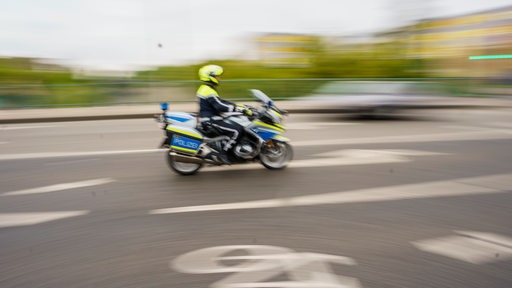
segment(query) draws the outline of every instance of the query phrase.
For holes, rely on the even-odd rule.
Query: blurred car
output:
[[[433,89],[435,89],[435,83],[402,81],[334,81],[326,84],[314,91],[313,95],[301,98],[301,100],[306,100],[313,107],[317,107],[321,109],[337,110],[341,112],[363,115],[388,115],[398,113],[400,110],[422,108],[431,106],[435,103],[433,95]]]

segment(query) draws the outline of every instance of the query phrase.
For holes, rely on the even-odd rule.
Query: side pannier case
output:
[[[166,129],[167,136],[169,140],[170,149],[184,154],[191,155],[196,155],[202,143],[203,136],[200,132],[193,128],[181,126],[172,125],[168,125]]]

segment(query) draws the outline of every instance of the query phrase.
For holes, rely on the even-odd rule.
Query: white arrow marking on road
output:
[[[274,288],[297,288],[301,287],[306,288],[316,287],[331,288],[357,288],[362,287],[357,279],[336,274],[332,270],[330,264],[356,265],[356,261],[350,257],[317,253],[298,253],[285,247],[262,245],[227,245],[200,249],[179,256],[170,263],[170,268],[182,273],[201,274],[233,273],[232,274],[210,285],[210,287],[223,288],[261,288],[265,287]],[[230,251],[244,251],[244,256],[228,256]],[[226,261],[236,261],[234,265],[225,265]],[[277,281],[276,276],[286,277],[286,280]]]
[[[445,197],[486,194],[505,193],[509,192],[512,185],[512,174],[502,174],[498,175],[457,179],[446,181],[440,181],[384,187],[321,194],[284,198],[229,203],[208,205],[190,206],[158,209],[149,211],[149,214],[164,214],[209,211],[247,209],[273,208],[303,206],[336,204],[377,202]]]
[[[292,161],[289,165],[289,167],[296,168],[311,167],[334,166],[352,165],[385,163],[402,162],[407,162],[412,161],[407,156],[422,156],[445,155],[447,153],[442,153],[414,150],[392,150],[394,149],[384,150],[356,149],[343,149],[341,150],[331,151],[314,155],[320,157],[327,157],[325,158]]]
[[[290,168],[320,167],[331,166],[357,165],[362,164],[375,164],[382,163],[405,162],[410,161],[409,158],[402,156],[405,154],[400,155],[399,153],[389,152],[385,150],[373,150],[351,149],[345,149],[341,150],[333,151],[314,155],[320,158],[292,161],[289,165]]]
[[[482,264],[512,259],[512,239],[497,234],[468,231],[455,231],[458,235],[433,239],[429,239],[412,242],[414,246],[423,251],[440,255],[475,264]]]
[[[41,187],[29,189],[14,191],[4,193],[0,195],[1,196],[11,196],[20,195],[37,194],[44,193],[53,192],[72,189],[100,185],[110,183],[116,181],[111,178],[102,178],[100,179],[96,179],[84,181],[68,183],[59,184]]]
[[[405,156],[421,156],[442,155],[446,155],[446,153],[441,153],[412,150],[379,150],[357,149],[343,149],[314,155],[321,158],[298,160],[293,161],[288,164],[288,168],[302,168],[323,167],[336,166],[359,165],[372,164],[393,163],[408,162],[412,160]],[[255,164],[249,164],[229,166],[218,166],[206,168],[203,172],[213,171],[240,170],[247,170],[262,169],[262,165],[254,163]]]
[[[496,243],[496,244],[508,247],[512,249],[512,239],[506,237],[491,233],[478,232],[472,231],[454,231],[457,233],[461,235],[478,239],[492,243]]]
[[[82,211],[70,211],[48,212],[26,213],[0,213],[0,228],[18,226],[22,226],[33,225],[56,220],[73,217],[85,215],[91,211],[84,210]]]

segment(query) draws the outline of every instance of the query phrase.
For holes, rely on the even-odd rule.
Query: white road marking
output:
[[[320,129],[331,128],[331,126],[340,126],[357,125],[361,123],[345,122],[296,122],[294,123],[285,124],[286,130],[313,130]]]
[[[479,125],[468,126],[466,125],[447,125],[441,126],[441,128],[454,129],[458,130],[462,130],[475,131],[473,132],[479,131],[483,131],[502,132],[506,133],[510,131],[507,130],[502,128],[504,127],[493,127],[493,125],[489,123],[479,123]],[[490,125],[488,126],[483,126],[485,125]]]
[[[340,149],[342,150],[331,151],[323,153],[316,154],[315,156],[326,157],[339,157],[362,158],[375,158],[393,156],[425,156],[446,155],[446,153],[433,152],[427,151],[416,150],[406,149],[383,149],[379,150],[365,149]]]
[[[475,132],[500,133],[507,134],[511,134],[512,132],[510,128],[508,127],[503,127],[497,124],[498,123],[491,124],[493,123],[481,123],[480,126],[470,126],[456,125],[452,125],[442,126],[445,128],[461,130],[467,130]],[[483,125],[489,125],[487,126],[481,126]]]
[[[357,165],[368,164],[391,163],[404,162],[408,162],[412,160],[404,156],[408,154],[403,154],[391,152],[391,153],[385,150],[375,150],[353,149],[344,149],[315,155],[320,158],[292,161],[289,165],[290,168],[322,167],[333,166]]]
[[[442,155],[446,155],[445,153],[441,153],[412,150],[379,150],[357,149],[343,149],[314,155],[318,157],[313,159],[294,160],[288,164],[288,168],[306,168],[321,167],[338,166],[359,165],[406,162],[413,161],[408,156],[419,156]],[[262,165],[258,163],[229,166],[219,166],[207,167],[203,172],[223,171],[232,170],[249,170],[262,169]]]
[[[34,125],[30,126],[2,126],[1,125],[0,130],[16,130],[31,129],[35,129],[46,128],[57,127],[54,125]]]
[[[53,192],[72,189],[87,187],[101,185],[109,183],[116,181],[111,178],[102,178],[100,179],[96,179],[76,182],[59,184],[41,187],[29,189],[7,192],[0,195],[1,196],[16,196],[21,195],[36,194]]]
[[[63,211],[45,212],[23,213],[0,213],[0,228],[18,226],[22,226],[33,225],[56,220],[73,217],[85,215],[91,212],[83,209],[82,211]]]
[[[357,279],[335,274],[332,270],[330,264],[347,265],[357,265],[356,261],[350,257],[317,253],[297,252],[285,247],[262,245],[231,245],[206,248],[193,251],[180,256],[170,263],[170,268],[178,272],[196,274],[233,273],[210,285],[210,287],[225,288],[243,287],[248,288],[276,287],[285,288],[299,287],[308,288],[314,287],[345,288],[362,287]],[[238,256],[226,256],[230,251],[242,251],[248,255]],[[225,265],[225,261],[238,261],[236,265]],[[274,278],[281,275],[288,279],[279,281]]]
[[[79,152],[51,152],[35,153],[13,154],[0,154],[0,160],[14,160],[33,159],[48,158],[71,157],[95,156],[126,154],[150,153],[159,152],[163,152],[163,149],[142,149],[140,150],[123,150],[101,151]]]
[[[423,251],[440,255],[475,264],[483,264],[512,259],[512,239],[508,238],[504,236],[495,234],[470,231],[455,231],[458,235],[433,239],[429,239],[412,242],[414,246]]]
[[[512,139],[512,132],[500,130],[485,130],[481,131],[458,132],[429,134],[411,135],[372,137],[353,138],[323,139],[291,142],[292,146],[297,147],[323,146],[330,145],[346,145],[369,144],[404,143],[437,142],[456,141],[481,140],[506,139]],[[127,154],[150,153],[161,152],[163,149],[142,149],[138,150],[123,150],[101,151],[79,152],[52,152],[34,153],[12,154],[0,154],[0,161],[5,160],[14,160],[63,157],[99,156],[106,155]]]
[[[294,197],[229,203],[206,205],[190,206],[158,209],[149,211],[149,214],[165,214],[210,211],[271,208],[335,204],[354,203],[362,203],[418,199],[486,194],[507,193],[512,185],[512,174],[502,174],[498,175],[457,179],[446,181],[440,181],[384,187],[337,192]]]
[[[100,160],[100,158],[91,158],[87,159],[73,160],[67,161],[63,161],[46,163],[43,165],[47,166],[66,165],[71,165],[76,164],[89,162],[96,161]]]
[[[306,140],[308,141],[297,141],[290,143],[295,147],[302,147],[326,145],[336,145],[359,144],[374,144],[397,143],[409,143],[432,142],[459,141],[478,140],[504,139],[508,139],[512,138],[512,134],[502,131],[482,130],[484,131],[455,132],[430,134],[408,135],[393,136],[373,137],[351,138]]]
[[[489,233],[470,231],[455,231],[456,233],[469,237],[475,238],[492,243],[493,243],[507,247],[512,249],[512,239],[500,235]]]
[[[488,124],[496,127],[508,129],[512,129],[512,123],[506,122],[492,122],[488,123]]]

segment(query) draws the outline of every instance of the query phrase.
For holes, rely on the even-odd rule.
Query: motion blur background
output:
[[[301,4],[291,1],[259,1],[252,3],[226,0],[220,1],[35,1],[21,0],[3,4],[0,13],[2,36],[0,40],[0,108],[76,106],[158,102],[163,101],[194,101],[197,68],[211,62],[225,67],[222,95],[235,99],[249,98],[247,89],[256,87],[279,99],[320,94],[340,94],[353,93],[359,89],[358,81],[409,81],[415,85],[407,93],[411,95],[496,96],[510,95],[512,90],[512,8],[509,1],[441,1],[369,0],[346,3],[342,1],[307,1]],[[351,80],[350,89],[329,82]],[[491,59],[475,57],[491,55]],[[379,91],[386,94],[394,91]]]
[[[257,0],[18,0],[1,2],[0,11],[0,287],[147,288],[249,287],[428,288],[512,288],[512,97],[512,0]],[[151,117],[161,111],[156,103],[167,100],[171,111],[196,112],[197,69],[210,62],[225,67],[220,96],[248,100],[248,88],[260,89],[290,113],[284,123],[295,157],[286,170],[270,171],[257,163],[205,168],[192,177],[177,175],[167,168],[168,150],[159,149],[163,134]]]

